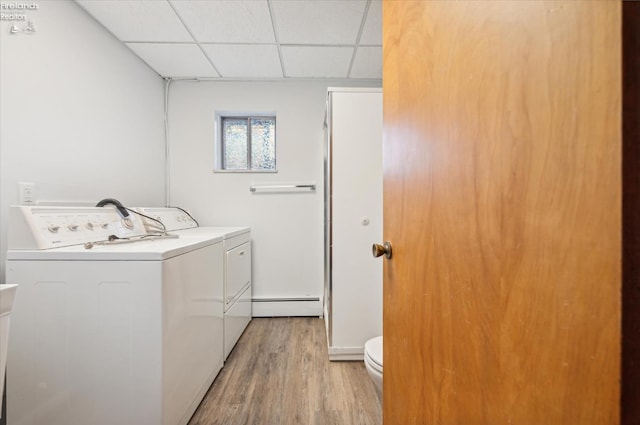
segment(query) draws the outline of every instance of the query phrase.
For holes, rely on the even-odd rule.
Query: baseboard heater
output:
[[[253,317],[269,317],[292,316],[314,316],[321,317],[323,310],[322,302],[320,297],[256,297],[252,299]]]

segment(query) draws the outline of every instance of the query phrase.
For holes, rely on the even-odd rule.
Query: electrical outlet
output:
[[[20,182],[19,185],[19,205],[35,205],[35,183]]]

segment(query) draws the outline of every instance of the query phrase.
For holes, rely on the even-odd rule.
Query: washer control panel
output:
[[[144,207],[146,208],[136,208],[135,210],[151,218],[162,222],[167,232],[195,228],[199,226],[196,223],[189,214],[177,208],[166,207],[162,208]],[[157,222],[143,217],[142,219],[149,233],[163,229]]]
[[[10,210],[8,244],[8,249],[47,249],[109,240],[114,238],[130,238],[142,236],[146,234],[143,223],[134,213],[123,219],[115,208],[109,206],[105,207],[48,207],[26,206],[12,206]]]

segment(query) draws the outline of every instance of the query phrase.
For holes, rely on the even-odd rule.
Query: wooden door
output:
[[[457,425],[490,424],[544,425],[611,424],[619,423],[621,232],[621,3],[616,1],[387,1],[383,3],[384,189],[384,239],[393,242],[393,256],[384,266],[384,425],[430,424]]]

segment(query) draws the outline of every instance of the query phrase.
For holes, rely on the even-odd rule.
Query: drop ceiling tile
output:
[[[131,49],[157,72],[162,76],[167,77],[219,77],[217,73],[198,46],[195,44],[166,44],[144,43],[125,43]]]
[[[286,77],[304,77],[327,78],[346,78],[348,73],[350,63],[354,48],[348,47],[303,46],[282,46],[282,52]]]
[[[382,47],[364,47],[360,46],[357,50],[356,54],[350,75],[351,78],[363,78],[382,79]]]
[[[281,78],[283,77],[278,50],[276,45],[243,45],[203,44],[202,47],[211,60],[222,77],[235,78]]]
[[[188,32],[168,2],[164,0],[103,0],[99,1],[93,0],[78,0],[78,2],[85,10],[123,42],[189,42],[193,41]]]
[[[200,1],[172,0],[171,3],[198,42],[235,43],[274,43],[275,39],[267,0],[220,0]]]
[[[360,45],[371,45],[382,46],[382,0],[372,0],[366,19],[365,24],[360,40]]]
[[[321,45],[334,44],[341,44],[346,45],[355,44],[362,20],[366,2],[357,0],[272,0],[276,29],[280,43],[287,44],[317,44]]]

